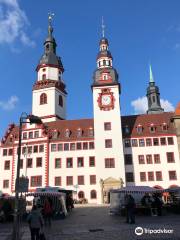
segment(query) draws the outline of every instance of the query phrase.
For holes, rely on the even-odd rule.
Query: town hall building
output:
[[[109,49],[109,42],[104,36],[100,39],[99,50],[96,60],[96,69],[93,74],[92,88],[94,114],[92,119],[78,119],[70,120],[66,119],[66,102],[67,96],[66,85],[63,78],[64,68],[61,59],[56,52],[56,42],[53,36],[53,28],[49,20],[48,35],[44,43],[44,52],[36,68],[37,74],[36,80],[33,86],[32,105],[32,114],[42,119],[42,124],[23,124],[22,135],[22,142],[20,166],[20,174],[29,177],[29,191],[33,191],[38,187],[54,186],[77,191],[77,199],[85,198],[91,203],[101,203],[108,202],[109,191],[124,186],[142,185],[165,189],[174,186],[180,186],[180,104],[174,112],[164,112],[160,103],[160,92],[154,80],[151,68],[149,84],[147,91],[148,108],[146,114],[139,115],[121,116],[120,105],[121,86],[117,72],[113,65],[113,58]],[[0,151],[0,190],[11,195],[15,190],[15,184],[18,153],[18,125],[10,124],[1,142]]]

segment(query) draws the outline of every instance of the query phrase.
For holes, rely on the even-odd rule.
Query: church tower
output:
[[[56,49],[57,45],[52,33],[53,33],[52,20],[52,15],[49,15],[48,31],[48,35],[44,43],[44,53],[42,56],[36,69],[37,73],[37,79],[34,85],[33,84],[32,114],[40,117],[44,122],[51,121],[55,121],[58,119],[66,119],[66,97],[67,93],[65,89],[65,85],[63,81],[63,75],[64,69],[61,60],[61,58],[56,55]]]
[[[147,93],[148,107],[147,114],[154,114],[163,112],[165,110],[161,107],[160,98],[160,94],[158,86],[155,85],[155,82],[153,77],[151,65],[150,66],[150,76],[149,85],[147,89]]]
[[[97,181],[101,182],[99,191],[103,192],[102,182],[106,182],[110,179],[112,180],[112,184],[119,181],[119,188],[123,180],[125,184],[125,175],[124,158],[122,138],[121,122],[120,105],[120,84],[118,81],[118,75],[116,70],[113,66],[113,58],[109,49],[109,44],[107,38],[104,37],[104,30],[103,35],[100,41],[99,46],[99,52],[96,59],[97,67],[93,75],[93,85],[92,83],[93,99],[94,117],[95,147],[96,157]],[[98,202],[103,202],[103,195],[107,193],[102,193],[102,195],[98,197]]]

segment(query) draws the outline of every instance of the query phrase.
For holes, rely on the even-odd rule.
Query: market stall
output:
[[[110,190],[110,214],[120,214],[121,210],[125,207],[125,195],[127,194],[131,194],[133,197],[135,201],[137,207],[140,207],[141,205],[141,201],[144,195],[146,194],[151,195],[155,193],[162,193],[162,190],[161,190],[147,186],[129,186],[118,189],[114,189]]]
[[[66,203],[66,194],[61,192],[52,191],[48,191],[49,190],[45,191],[40,191],[28,193],[25,195],[28,197],[33,197],[33,204],[37,205],[39,208],[43,208],[45,200],[47,199],[52,203],[53,217],[64,216],[64,218],[67,214]]]

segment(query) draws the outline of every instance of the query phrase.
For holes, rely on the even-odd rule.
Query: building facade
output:
[[[109,201],[109,190],[127,185],[143,185],[164,188],[180,185],[180,160],[179,156],[180,148],[180,105],[175,112],[166,112],[161,108],[159,88],[155,85],[151,68],[149,85],[147,89],[148,108],[146,114],[141,115],[121,116],[120,107],[120,100],[121,88],[117,72],[113,65],[113,58],[109,49],[109,42],[103,35],[99,44],[99,50],[96,61],[97,65],[93,75],[92,90],[93,97],[94,117],[89,119],[66,120],[66,86],[63,80],[64,68],[60,58],[56,53],[56,42],[53,36],[53,27],[49,21],[48,35],[44,43],[44,53],[41,58],[36,69],[37,73],[37,80],[33,86],[32,113],[42,119],[42,124],[23,124],[20,170],[20,175],[29,176],[29,191],[34,191],[37,187],[52,186],[74,190],[78,199],[86,198],[90,203],[101,203]],[[19,127],[14,124],[10,124],[1,142],[0,153],[0,190],[11,195],[15,189],[15,185],[18,145],[18,131]]]

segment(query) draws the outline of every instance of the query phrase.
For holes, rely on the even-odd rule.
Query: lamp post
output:
[[[27,115],[26,113],[22,113],[20,118],[19,121],[19,134],[18,151],[17,168],[16,178],[15,187],[15,199],[14,216],[14,223],[13,227],[12,240],[20,240],[20,234],[19,229],[20,231],[19,220],[19,186],[20,170],[20,166],[21,150],[22,132],[22,127],[23,123],[37,124],[41,124],[42,122],[40,118],[36,116],[32,115]]]

